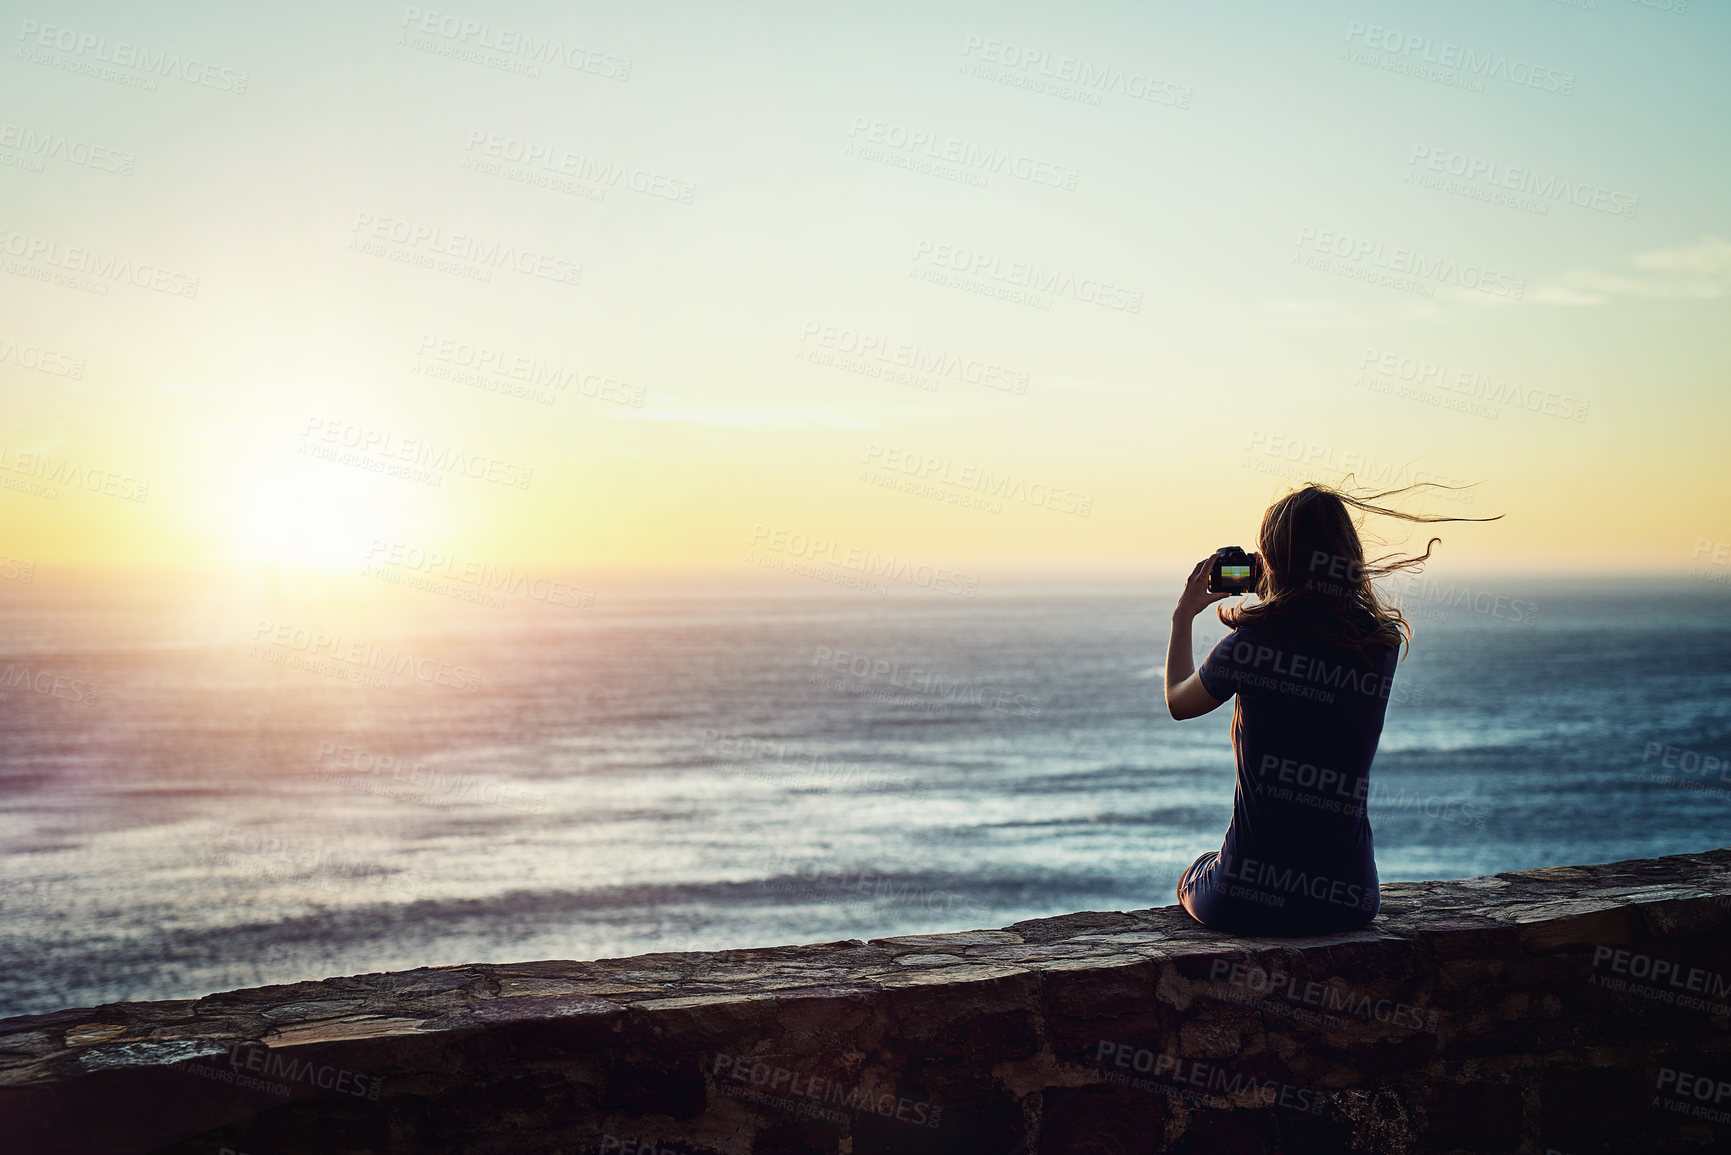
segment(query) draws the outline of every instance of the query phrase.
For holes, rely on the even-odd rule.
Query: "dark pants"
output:
[[[1267,896],[1280,899],[1283,905],[1276,906],[1245,896],[1253,889],[1237,886],[1219,869],[1218,852],[1213,851],[1200,855],[1184,873],[1176,889],[1178,901],[1195,920],[1212,929],[1248,935],[1301,936],[1358,929],[1374,919],[1379,902],[1368,911],[1303,901],[1285,896]]]

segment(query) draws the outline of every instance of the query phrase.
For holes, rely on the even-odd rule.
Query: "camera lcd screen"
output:
[[[1224,564],[1219,567],[1220,576],[1224,579],[1230,581],[1247,581],[1251,576],[1251,566],[1245,565]]]

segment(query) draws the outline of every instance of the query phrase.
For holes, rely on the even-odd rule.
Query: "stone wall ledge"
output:
[[[1204,930],[1176,906],[1042,918],[996,929],[755,949],[418,969],[228,992],[194,1000],[115,1004],[0,1020],[0,1127],[13,1151],[329,1152],[742,1152],[1519,1151],[1731,1151],[1731,847],[1696,854],[1382,886],[1382,915],[1364,931],[1304,938],[1249,938]]]

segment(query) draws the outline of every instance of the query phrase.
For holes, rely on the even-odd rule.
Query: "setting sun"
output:
[[[392,523],[390,501],[328,467],[309,466],[290,475],[262,479],[233,502],[230,536],[234,561],[246,564],[268,564],[331,573],[355,570],[364,563],[380,526]]]

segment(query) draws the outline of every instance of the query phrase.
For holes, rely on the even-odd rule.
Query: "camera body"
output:
[[[1207,589],[1211,593],[1242,594],[1256,592],[1261,580],[1261,561],[1256,553],[1246,551],[1237,546],[1226,546],[1217,550],[1209,575]]]

